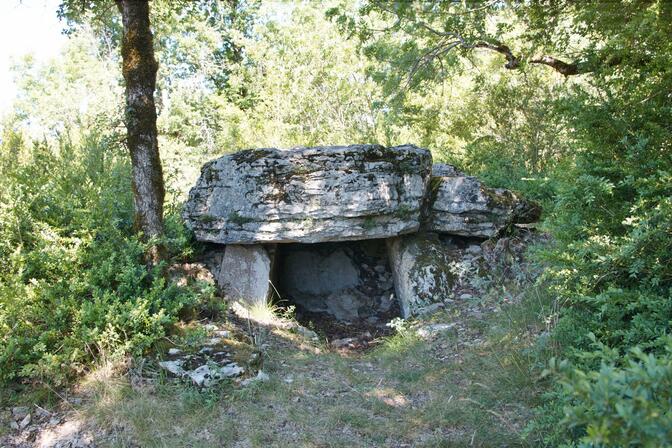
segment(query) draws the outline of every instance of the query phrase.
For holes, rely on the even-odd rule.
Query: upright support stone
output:
[[[268,249],[261,245],[227,245],[217,277],[218,283],[226,295],[231,299],[244,301],[250,304],[264,304],[271,294],[272,288],[270,282],[270,277],[272,269],[272,256],[275,252],[273,247]]]
[[[454,275],[451,271],[452,252],[444,247],[438,239],[437,234],[426,234],[423,233],[393,238],[387,240],[389,260],[393,275],[396,294],[401,308],[403,319],[418,314],[425,308],[435,303],[441,302],[450,295],[454,280]]]

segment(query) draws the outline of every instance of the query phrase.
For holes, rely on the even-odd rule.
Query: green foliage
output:
[[[1,156],[0,260],[0,382],[32,380],[58,384],[85,370],[90,362],[97,357],[124,354],[140,355],[162,336],[182,308],[195,302],[196,296],[192,291],[167,283],[161,273],[162,265],[148,273],[143,257],[146,247],[133,236],[129,168],[126,155],[112,135],[102,135],[93,130],[82,136],[82,147],[61,138],[57,148],[43,143],[28,148],[16,134],[4,135]],[[167,243],[173,256],[183,256],[188,241],[181,226],[168,225]]]
[[[646,354],[639,348],[634,349],[623,359],[616,361],[619,356],[617,351],[612,350],[601,344],[597,344],[598,350],[590,355],[603,360],[599,369],[585,370],[573,367],[566,363],[562,363],[557,367],[563,386],[571,404],[566,407],[565,423],[585,434],[581,439],[581,446],[659,447],[672,445],[672,342],[668,338],[665,352],[658,357],[651,354]]]
[[[552,446],[583,443],[587,446],[653,446],[669,444],[669,339],[672,311],[672,131],[669,124],[672,113],[672,2],[661,0],[597,2],[477,2],[346,1],[337,3],[178,2],[152,1],[152,20],[161,67],[158,123],[170,197],[167,243],[176,258],[189,252],[189,238],[176,217],[175,199],[182,198],[195,179],[202,161],[220,153],[250,147],[377,142],[389,144],[413,143],[431,148],[436,160],[449,162],[497,187],[512,188],[544,203],[547,229],[556,243],[537,258],[544,266],[543,288],[558,303],[547,319],[556,325],[540,347],[568,360],[567,367],[554,373],[563,385],[550,389],[529,428]],[[197,293],[206,312],[221,312],[213,290],[189,291],[166,283],[157,272],[147,272],[141,260],[142,246],[131,234],[131,202],[126,156],[118,144],[122,98],[115,45],[120,36],[116,9],[96,2],[63,1],[60,14],[72,23],[72,44],[60,59],[40,68],[27,59],[16,67],[21,92],[11,117],[5,121],[0,170],[0,382],[15,379],[61,380],[81,370],[100,353],[141,353],[163,334],[182,308],[194,302]],[[565,77],[533,60],[547,54],[573,64],[581,75]],[[505,44],[517,61],[483,45]],[[242,225],[245,217],[230,217]]]
[[[557,246],[547,258],[553,267],[547,272],[553,281],[553,292],[565,306],[556,331],[556,337],[573,333],[565,345],[565,354],[579,370],[565,377],[565,388],[557,392],[558,403],[568,403],[569,420],[578,430],[583,424],[587,432],[583,440],[596,446],[662,446],[669,443],[669,415],[664,411],[669,405],[669,395],[663,392],[669,382],[669,341],[672,307],[672,271],[668,262],[672,253],[672,211],[670,173],[672,166],[670,147],[672,136],[669,126],[670,98],[658,94],[672,87],[668,68],[672,58],[670,23],[659,19],[669,12],[669,2],[649,2],[635,7],[634,2],[618,2],[603,8],[571,8],[575,27],[585,26],[586,36],[592,39],[585,56],[595,71],[589,81],[558,101],[558,107],[575,131],[573,144],[577,149],[573,166],[558,177],[560,186],[556,205],[548,221],[557,238]],[[644,62],[633,45],[621,46],[624,36],[654,49]],[[619,64],[597,64],[608,57],[619,58]],[[596,343],[603,349],[595,353],[592,346]],[[647,395],[649,403],[640,402]]]

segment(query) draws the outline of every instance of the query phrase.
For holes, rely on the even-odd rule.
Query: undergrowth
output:
[[[527,425],[532,416],[532,408],[540,404],[540,392],[548,388],[548,379],[540,375],[549,355],[538,348],[539,335],[548,329],[547,317],[555,311],[544,295],[521,290],[511,291],[521,300],[503,304],[499,312],[470,315],[470,304],[435,314],[431,322],[458,322],[461,330],[444,332],[426,340],[417,335],[417,328],[430,322],[424,320],[397,322],[397,333],[386,338],[373,350],[363,353],[341,353],[313,343],[289,329],[268,324],[264,368],[271,379],[242,387],[228,382],[211,389],[201,390],[161,377],[146,385],[131,387],[133,382],[105,369],[86,385],[95,397],[83,409],[84,414],[93,417],[105,428],[112,421],[126,429],[112,435],[111,445],[133,443],[145,446],[185,445],[201,446],[229,446],[238,443],[256,447],[275,446],[305,446],[364,447],[405,445],[422,447],[497,446],[524,447],[538,446],[543,436]],[[501,296],[485,298],[482,305],[500,304]]]
[[[149,272],[143,260],[145,246],[132,231],[132,204],[128,158],[117,136],[88,133],[75,144],[63,136],[55,146],[44,143],[29,144],[10,132],[3,137],[0,157],[0,385],[27,383],[52,387],[62,385],[87,370],[94,359],[125,354],[140,355],[166,334],[166,330],[184,308],[195,305],[198,292],[169,283],[162,273],[166,265],[158,265]],[[165,243],[172,259],[182,259],[190,254],[189,238],[175,213],[167,215]]]

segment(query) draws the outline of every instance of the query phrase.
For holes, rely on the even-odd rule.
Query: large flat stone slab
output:
[[[195,232],[197,240],[227,244],[253,244],[273,242],[302,242],[307,243],[386,238],[416,231],[420,224],[420,211],[430,177],[432,159],[429,151],[410,145],[387,148],[379,145],[351,145],[280,150],[271,148],[248,150],[224,156],[203,166],[200,178],[190,193],[184,212],[185,223]]]
[[[528,223],[538,221],[542,210],[536,203],[526,200],[509,190],[498,188],[489,188],[483,185],[476,177],[468,176],[450,165],[436,164],[433,168],[433,176],[431,182],[431,196],[432,204],[428,219],[428,230],[464,236],[488,238],[495,236],[498,232],[509,225],[516,223]]]

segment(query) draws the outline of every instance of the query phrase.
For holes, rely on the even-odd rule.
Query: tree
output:
[[[199,1],[185,0],[153,0],[150,7],[149,0],[62,0],[58,12],[59,17],[67,21],[69,28],[66,32],[71,32],[79,25],[86,24],[98,37],[101,47],[108,51],[120,44],[126,92],[125,122],[127,130],[126,140],[132,163],[132,178],[135,212],[135,227],[147,242],[159,237],[163,234],[163,205],[165,193],[164,182],[157,138],[157,107],[153,96],[157,88],[162,89],[164,94],[169,95],[179,79],[202,76],[209,81],[205,87],[211,93],[228,89],[229,77],[233,66],[244,63],[244,49],[236,45],[233,34],[249,35],[258,4],[256,0]],[[154,245],[149,254],[149,261],[161,259],[161,246]],[[157,84],[157,59],[161,60],[164,71]],[[247,101],[246,87],[242,86],[235,96]],[[198,49],[193,47],[191,40],[198,42]],[[150,16],[155,37],[150,28]]]
[[[367,46],[366,52],[382,60],[395,60],[407,75],[406,83],[409,88],[415,79],[431,78],[446,73],[446,69],[482,50],[502,55],[505,61],[504,69],[517,70],[529,65],[539,65],[549,67],[565,77],[614,69],[624,63],[643,66],[651,62],[647,50],[633,41],[629,47],[617,37],[633,23],[642,23],[642,17],[654,20],[646,25],[663,28],[672,16],[672,2],[664,0],[575,2],[571,0],[548,1],[544,0],[523,1],[479,0],[414,2],[403,0],[367,0],[359,4],[357,13],[353,14],[344,6],[330,9],[327,14],[351,33],[357,35]]]
[[[158,238],[163,234],[163,206],[165,191],[157,135],[157,115],[154,95],[158,65],[154,55],[153,38],[150,26],[148,1],[126,0],[116,0],[117,6],[122,16],[123,36],[121,49],[122,59],[122,71],[126,87],[126,114],[127,141],[132,163],[132,177],[135,212],[135,225],[145,239]],[[161,245],[154,245],[148,257],[156,263],[161,257]]]
[[[131,157],[133,198],[134,202],[134,227],[145,241],[154,241],[163,235],[163,207],[165,192],[157,135],[157,113],[154,98],[158,66],[154,53],[153,35],[150,26],[150,15],[149,0],[114,0],[121,17],[122,32],[121,41],[122,72],[125,83],[125,123],[127,132],[126,143]],[[118,23],[112,13],[113,3],[93,0],[87,1],[63,0],[58,11],[59,17],[67,20],[71,26],[83,22],[89,22],[107,44],[118,39]],[[155,264],[164,256],[161,244],[156,243],[151,245],[147,257],[148,262]]]

